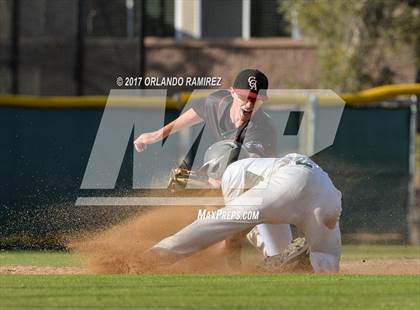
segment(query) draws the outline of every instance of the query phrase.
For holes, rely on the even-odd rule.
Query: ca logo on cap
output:
[[[250,89],[252,89],[256,91],[257,91],[257,81],[255,76],[251,76],[248,78],[248,82]]]

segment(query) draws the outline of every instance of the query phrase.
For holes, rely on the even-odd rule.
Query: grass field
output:
[[[63,267],[79,267],[82,263],[81,258],[74,254],[71,254],[67,252],[38,251],[0,251],[0,265],[23,265],[40,266]]]
[[[42,308],[141,308],[294,308],[316,309],[339,308],[390,309],[418,309],[420,305],[420,275],[354,275],[346,274],[330,275],[278,274],[260,275],[188,275],[166,276],[94,275],[0,275],[0,309],[25,308],[31,307]],[[68,253],[46,252],[14,252],[2,251],[0,255],[0,266],[11,265],[22,265],[64,267],[74,267],[81,266],[81,258]],[[343,262],[365,259],[420,259],[420,247],[382,246],[346,246],[343,250]]]
[[[418,309],[420,302],[420,278],[415,276],[344,276],[296,275],[273,275],[215,276],[195,275],[193,276],[17,276],[1,276],[0,305],[2,309],[17,307],[51,307],[118,308],[127,307],[140,308],[214,308],[277,308],[294,309],[298,308],[315,309],[340,308],[386,309]]]

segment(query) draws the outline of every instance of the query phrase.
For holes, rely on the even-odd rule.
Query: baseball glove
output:
[[[207,176],[199,175],[195,172],[184,168],[176,168],[171,170],[170,179],[169,177],[168,187],[172,192],[181,190],[185,190],[186,186],[189,184],[195,187],[206,187],[210,185],[207,181]]]

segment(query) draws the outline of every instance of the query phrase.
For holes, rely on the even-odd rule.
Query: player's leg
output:
[[[337,206],[332,208],[323,207],[311,208],[310,212],[306,212],[304,217],[298,226],[304,233],[306,240],[302,238],[295,239],[291,245],[284,251],[278,255],[267,257],[264,261],[262,267],[269,271],[313,271],[317,273],[326,272],[338,272],[341,252],[341,238],[338,220],[340,214],[341,208]],[[324,214],[324,217],[319,216]]]
[[[294,166],[290,167],[283,167],[273,172],[265,187],[264,194],[264,203],[267,208],[267,212],[272,222],[279,222],[296,224],[296,220],[300,217],[301,210],[296,207],[300,198],[305,183],[309,173],[307,170],[297,169]],[[256,226],[248,236],[262,251],[264,255],[268,257],[278,255],[288,248],[292,240],[292,234],[290,224],[269,224],[265,223]],[[255,237],[254,241],[251,237]]]
[[[318,201],[318,206],[312,209],[312,212],[305,219],[301,228],[303,230],[310,248],[310,258],[311,264],[315,272],[338,272],[341,254],[341,235],[339,225],[339,219],[341,212],[341,193],[332,190],[329,195],[323,195],[325,201]]]
[[[155,264],[170,264],[184,257],[191,255],[235,234],[253,227],[256,223],[247,222],[229,221],[214,219],[208,219],[204,220],[197,220],[180,231],[173,235],[162,240],[151,249],[148,256],[155,255]]]
[[[290,243],[292,238],[291,229],[289,224],[260,224],[253,228],[246,236],[250,243],[266,256],[271,256],[281,253]],[[246,170],[241,166],[231,166],[225,173],[222,180],[223,186],[222,185],[225,201],[229,201],[236,198],[250,188],[246,189]],[[225,249],[230,252],[229,256],[233,257],[237,261],[233,264],[238,264],[237,259],[240,255],[242,234],[238,234],[228,239],[224,242]],[[261,195],[258,193],[256,194],[260,196],[264,193],[260,190]],[[254,183],[258,184],[261,180]],[[267,182],[265,186],[269,186]],[[258,191],[256,188],[254,192]]]
[[[162,240],[150,250],[150,254],[157,253],[157,260],[162,261],[156,263],[165,263],[166,260],[170,263],[179,259],[190,255],[241,232],[247,231],[256,225],[261,223],[260,219],[245,220],[233,218],[234,219],[218,218],[212,218],[198,219],[175,234]],[[253,206],[244,206],[242,207],[226,207],[218,210],[219,214],[240,214],[255,209]],[[160,256],[160,252],[165,253]],[[173,254],[171,258],[171,253]]]
[[[327,273],[332,272],[338,272],[341,254],[341,237],[339,225],[337,222],[335,229],[330,229],[325,227],[320,227],[317,229],[312,229],[308,235],[307,239],[310,247],[310,261],[313,268],[315,272],[319,273],[323,272]]]
[[[260,224],[255,227],[247,234],[247,238],[249,242],[261,252],[265,257],[277,255],[283,252],[290,244],[292,240],[292,234],[291,229],[289,224]]]
[[[301,211],[297,206],[308,175],[310,171],[294,168],[296,167],[284,167],[272,173],[264,192],[264,200],[267,210],[267,216],[271,222],[290,223],[296,224],[296,222],[301,216]],[[299,238],[292,242],[292,234],[289,224],[259,224],[247,237],[261,249],[266,257],[260,267],[268,271],[280,271],[279,266],[292,259],[296,266],[310,266],[307,248],[304,238]],[[304,264],[300,263],[304,260]]]

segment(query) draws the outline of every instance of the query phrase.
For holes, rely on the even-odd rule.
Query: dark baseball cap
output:
[[[267,99],[268,79],[264,73],[256,69],[245,69],[238,74],[234,82],[233,87],[234,91],[242,95],[253,98],[263,99]]]

